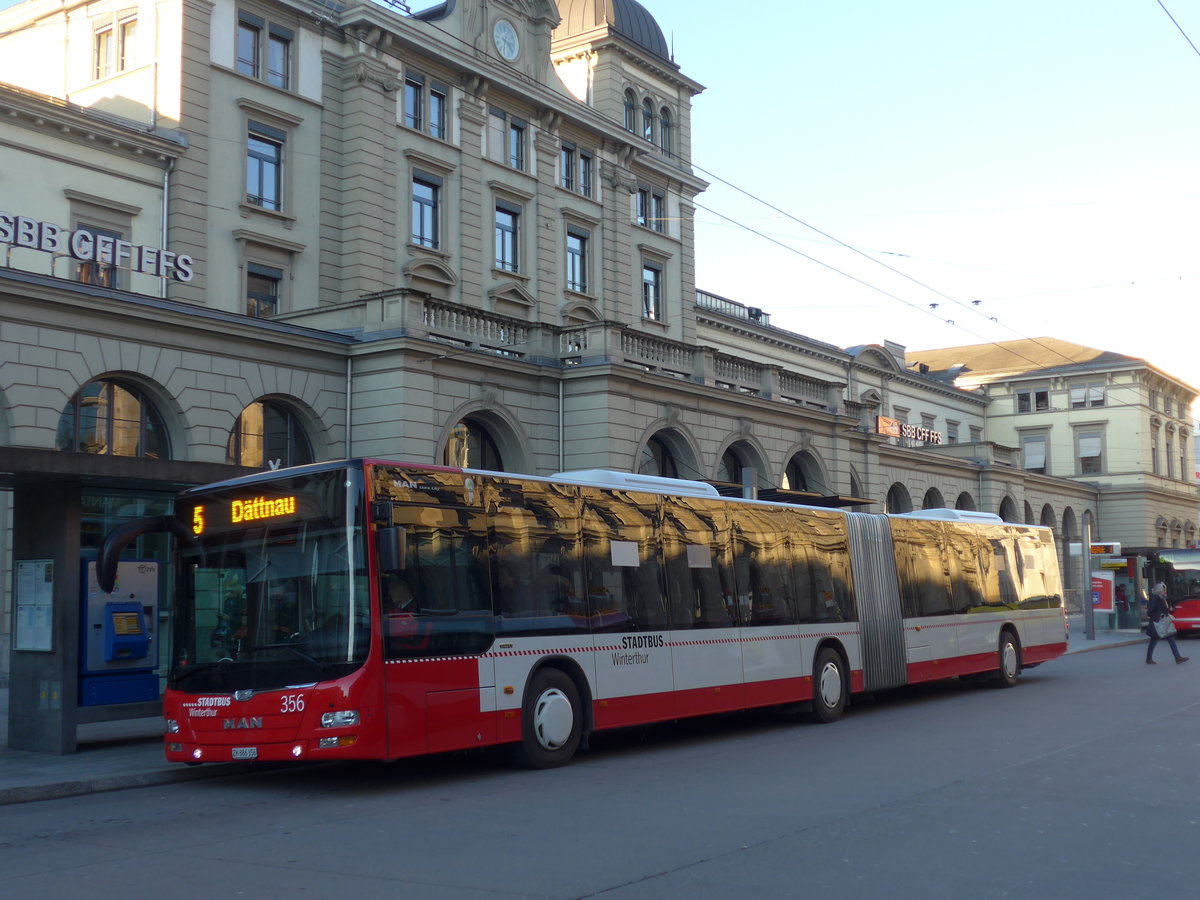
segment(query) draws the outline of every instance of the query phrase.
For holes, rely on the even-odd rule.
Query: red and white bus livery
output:
[[[537,767],[565,764],[592,731],[772,705],[809,704],[818,721],[837,720],[854,694],[953,676],[987,676],[1010,687],[1023,669],[1066,652],[1066,622],[1053,538],[1046,528],[1005,523],[993,515],[944,510],[883,516],[725,498],[704,483],[600,471],[568,473],[542,478],[357,459],[265,473],[183,492],[171,517],[141,520],[116,529],[105,541],[97,567],[101,586],[112,586],[122,548],[140,533],[168,530],[176,536],[170,662],[164,706],[167,758],[178,761],[384,759],[509,743],[526,764]]]

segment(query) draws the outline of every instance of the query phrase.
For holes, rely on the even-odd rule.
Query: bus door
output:
[[[735,585],[730,566],[729,521],[725,510],[711,499],[665,497],[661,505],[660,535],[667,593],[672,622],[674,686],[677,714],[683,716],[731,710],[745,706],[744,693],[743,645],[736,630],[738,589]],[[766,622],[766,604],[770,602],[770,591],[759,581],[758,609]],[[753,604],[752,588],[747,577],[743,595],[747,604]],[[772,650],[764,647],[764,655]]]
[[[594,715],[597,729],[675,718],[674,684],[670,635],[671,621],[667,606],[655,524],[659,515],[658,498],[654,495],[586,487],[582,488],[582,542],[585,580],[595,653],[595,676]]]
[[[493,642],[494,628],[488,572],[488,546],[484,515],[470,508],[393,504],[392,519],[401,548],[402,565],[398,571],[380,574],[381,620],[388,707],[388,755],[396,757],[496,742],[494,671],[492,658],[486,654]]]

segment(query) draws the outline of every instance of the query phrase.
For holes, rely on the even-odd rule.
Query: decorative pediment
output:
[[[458,278],[452,269],[439,259],[427,258],[419,258],[403,266],[402,273],[407,288],[440,299],[450,299],[451,292],[457,286]]]
[[[530,312],[536,308],[536,298],[521,284],[517,282],[509,282],[487,291],[494,311],[517,318],[528,319]]]

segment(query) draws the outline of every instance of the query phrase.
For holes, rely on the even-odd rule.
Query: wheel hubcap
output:
[[[1003,651],[1003,665],[1006,676],[1011,677],[1015,676],[1017,668],[1017,655],[1015,646],[1010,642],[1004,644]]]
[[[834,708],[839,704],[842,691],[842,684],[840,672],[835,664],[828,663],[822,668],[819,679],[819,691],[822,702],[827,708]]]
[[[560,689],[554,688],[542,693],[538,698],[533,711],[533,720],[534,732],[539,744],[547,750],[557,750],[567,742],[571,734],[573,726],[573,710],[569,699]]]

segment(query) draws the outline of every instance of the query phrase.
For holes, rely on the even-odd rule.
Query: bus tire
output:
[[[533,675],[524,701],[522,715],[522,740],[516,748],[516,756],[519,763],[529,768],[542,769],[564,765],[573,757],[581,741],[583,719],[579,693],[572,679],[562,671],[554,668],[543,668]]]
[[[843,669],[843,661],[841,655],[831,647],[824,647],[818,653],[814,663],[812,712],[816,722],[829,723],[836,721],[842,716],[847,704],[847,683]]]
[[[999,666],[996,681],[997,687],[1008,688],[1013,687],[1017,684],[1021,669],[1020,649],[1016,639],[1012,632],[1008,630],[1003,630],[1000,636],[998,651]]]

